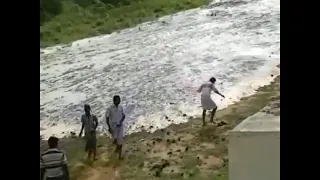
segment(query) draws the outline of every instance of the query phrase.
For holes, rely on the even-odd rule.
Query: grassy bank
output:
[[[197,7],[208,4],[210,0],[40,0],[40,45],[45,46],[61,43],[68,43],[68,42],[83,38],[103,34],[107,34],[122,29],[134,26],[140,23],[152,20],[162,16]]]
[[[237,103],[217,112],[216,120],[216,124],[209,124],[205,127],[202,127],[201,118],[191,119],[188,123],[176,125],[171,125],[163,130],[159,130],[151,134],[146,132],[135,133],[125,138],[125,159],[121,161],[116,160],[113,156],[113,147],[110,140],[106,138],[99,138],[98,143],[99,160],[95,162],[86,161],[83,151],[84,141],[79,138],[62,140],[61,148],[67,149],[70,165],[72,180],[135,180],[146,179],[151,180],[155,179],[160,180],[174,179],[179,180],[183,179],[206,180],[214,179],[219,180],[228,180],[228,156],[227,152],[228,136],[228,131],[232,129],[243,120],[259,111],[267,105],[269,106],[262,111],[280,116],[280,76],[270,85],[259,88],[256,94],[242,99]]]

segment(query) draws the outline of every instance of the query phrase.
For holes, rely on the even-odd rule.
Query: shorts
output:
[[[87,152],[89,150],[96,150],[96,142],[97,140],[95,135],[87,135],[86,138],[86,142],[85,151]]]

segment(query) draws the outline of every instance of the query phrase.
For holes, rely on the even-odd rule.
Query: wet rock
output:
[[[155,173],[155,177],[160,177],[161,175],[162,170],[158,169],[157,169]]]
[[[185,149],[185,151],[186,153],[189,149],[188,145]]]
[[[162,139],[160,138],[156,138],[156,140],[155,138],[156,142],[160,143],[161,141],[162,143]]]
[[[223,126],[227,124],[226,122],[222,121],[221,121],[217,123],[218,128],[219,126]]]
[[[141,168],[144,167],[144,163],[142,163],[138,166]]]

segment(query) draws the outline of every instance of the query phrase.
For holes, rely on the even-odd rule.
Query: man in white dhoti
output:
[[[109,128],[109,132],[111,133],[114,140],[114,144],[115,142],[117,146],[115,152],[119,154],[119,159],[123,158],[122,157],[121,155],[122,151],[122,146],[124,135],[124,131],[123,122],[125,119],[125,114],[124,114],[122,106],[120,104],[120,96],[117,96],[117,95],[113,97],[113,102],[114,104],[110,106],[107,110],[106,115],[106,122]]]
[[[211,99],[211,91],[212,91],[217,94],[218,94],[224,98],[225,96],[220,93],[215,87],[214,85],[216,81],[217,80],[213,77],[211,78],[210,78],[209,82],[202,84],[198,90],[199,94],[201,91],[201,102],[203,110],[202,116],[203,122],[203,126],[207,125],[206,124],[205,119],[207,109],[208,110],[212,110],[211,115],[210,122],[213,122],[213,120],[217,107],[216,103]]]

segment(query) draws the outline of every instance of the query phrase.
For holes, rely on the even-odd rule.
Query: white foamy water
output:
[[[201,9],[195,9],[162,18],[157,21],[145,23],[133,28],[123,30],[117,33],[76,41],[69,47],[65,46],[53,47],[40,50],[40,127],[45,128],[39,132],[46,137],[53,134],[60,136],[65,134],[69,131],[80,131],[80,117],[82,113],[84,103],[90,104],[94,113],[103,121],[106,107],[112,103],[112,97],[117,94],[122,97],[122,104],[126,108],[128,132],[138,131],[142,124],[146,127],[153,126],[150,131],[164,127],[172,123],[186,122],[186,118],[182,114],[192,116],[201,114],[200,101],[200,96],[196,91],[201,84],[212,76],[217,78],[217,87],[227,98],[223,100],[214,94],[213,97],[221,109],[237,101],[242,97],[253,94],[258,87],[268,84],[280,71],[275,67],[280,61],[280,7],[279,0],[250,0],[246,1],[222,1]],[[174,122],[168,122],[165,118],[166,116]]]

